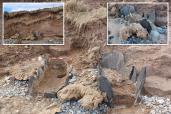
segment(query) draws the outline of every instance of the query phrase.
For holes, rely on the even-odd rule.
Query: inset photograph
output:
[[[2,2],[0,2],[0,46],[2,43]]]
[[[162,2],[164,3],[149,3],[145,2],[145,3],[138,2],[120,3],[122,2],[116,3],[117,2],[113,3],[108,3],[108,7],[107,28],[107,33],[108,31],[107,40],[107,45],[130,45],[134,44],[139,45],[164,45],[168,44],[169,34],[169,7],[168,3]]]
[[[33,3],[21,2],[16,3],[9,2],[11,3],[3,3],[3,24],[4,22],[3,31],[3,44],[14,44],[43,45],[63,45],[64,43],[64,4],[63,2]]]

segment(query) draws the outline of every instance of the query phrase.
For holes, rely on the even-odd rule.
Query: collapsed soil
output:
[[[51,40],[52,43],[62,44],[63,42],[63,8],[61,7],[62,8],[43,9],[35,11],[29,11],[31,12],[24,11],[18,12],[8,13],[4,15],[4,35],[5,41],[8,39],[15,40],[19,42],[28,44],[35,41],[42,41],[43,44],[46,41]]]

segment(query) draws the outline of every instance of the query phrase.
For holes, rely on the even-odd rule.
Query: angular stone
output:
[[[132,68],[129,79],[133,81],[135,83],[137,80],[137,72],[135,66],[132,66]]]
[[[137,79],[136,89],[136,93],[134,94],[136,94],[136,98],[135,102],[136,104],[137,100],[139,97],[144,86],[145,81],[146,77],[146,67],[143,67],[141,70]]]
[[[44,93],[44,97],[47,98],[57,98],[57,93],[55,92],[51,92],[49,93]]]
[[[104,92],[106,94],[107,98],[107,105],[111,107],[112,108],[114,104],[113,105],[114,93],[112,89],[112,85],[105,76],[104,72],[99,65],[98,73],[99,72],[97,80],[98,80],[98,84],[100,91]]]
[[[105,54],[102,56],[101,65],[103,68],[109,68],[117,70],[120,70],[124,65],[124,56],[121,52],[113,51],[114,52]]]

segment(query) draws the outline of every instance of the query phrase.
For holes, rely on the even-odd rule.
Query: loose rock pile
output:
[[[143,105],[144,103],[147,107],[151,108],[150,114],[171,114],[171,100],[169,98],[154,96],[151,97],[143,96],[141,98],[143,102]]]

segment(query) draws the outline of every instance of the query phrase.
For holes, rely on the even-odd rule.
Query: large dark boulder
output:
[[[143,28],[145,28],[148,32],[149,34],[151,32],[152,28],[150,24],[147,20],[148,19],[144,19],[140,21],[140,25],[141,24]]]

